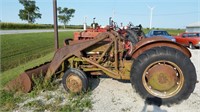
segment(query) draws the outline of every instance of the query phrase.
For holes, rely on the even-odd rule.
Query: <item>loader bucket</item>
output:
[[[20,90],[25,93],[27,93],[31,91],[33,86],[34,86],[33,79],[32,79],[33,77],[37,79],[41,74],[44,75],[45,75],[50,64],[50,62],[47,62],[39,66],[35,67],[31,69],[26,70],[25,72],[21,74],[16,78],[7,83],[4,89],[10,91],[16,91]]]

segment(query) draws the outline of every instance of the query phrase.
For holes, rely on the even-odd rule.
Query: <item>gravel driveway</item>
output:
[[[93,108],[91,112],[123,112],[145,112],[149,111],[158,112],[195,112],[200,111],[200,83],[197,83],[194,91],[187,100],[186,100],[179,104],[170,106],[164,106],[162,105],[159,107],[155,105],[150,105],[146,104],[144,99],[140,98],[140,96],[136,93],[132,87],[130,82],[124,82],[116,80],[109,78],[101,78],[99,79],[93,79],[97,81],[96,82],[93,92],[92,96],[93,102]],[[200,80],[200,50],[191,50],[192,54],[192,58],[191,59],[194,64],[195,65],[197,74],[198,80]]]

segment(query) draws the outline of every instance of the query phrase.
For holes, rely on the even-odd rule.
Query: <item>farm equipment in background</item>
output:
[[[111,78],[125,80],[130,80],[132,85],[143,98],[153,97],[157,97],[162,99],[163,104],[177,103],[188,98],[193,91],[197,80],[195,68],[190,60],[191,54],[189,50],[181,45],[161,37],[149,38],[145,38],[141,29],[141,25],[133,28],[122,29],[116,30],[113,24],[103,28],[96,26],[81,32],[74,32],[74,40],[66,39],[62,48],[60,48],[56,51],[52,61],[45,64],[44,65],[27,70],[16,79],[10,82],[6,87],[9,91],[18,88],[25,92],[30,92],[33,86],[32,77],[36,77],[41,73],[45,76],[45,80],[51,80],[53,76],[62,74],[62,84],[66,90],[76,93],[83,91],[85,92],[88,88],[88,75],[101,75],[105,74]]]

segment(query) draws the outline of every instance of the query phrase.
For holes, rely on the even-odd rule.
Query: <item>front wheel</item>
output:
[[[78,69],[72,68],[69,69],[65,72],[63,77],[62,80],[63,86],[66,91],[69,92],[75,93],[86,92],[88,87],[88,80],[86,74],[82,71]]]
[[[157,97],[162,99],[162,104],[169,104],[178,103],[183,100],[188,98],[189,96],[193,91],[194,90],[197,78],[196,77],[196,72],[194,66],[188,57],[178,50],[168,47],[157,47],[146,51],[137,58],[134,62],[132,66],[131,73],[131,82],[134,87],[139,94],[144,98],[147,99],[145,98]]]

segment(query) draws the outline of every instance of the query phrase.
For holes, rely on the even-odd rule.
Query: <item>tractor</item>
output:
[[[74,39],[66,39],[64,42],[64,46],[56,51],[51,62],[48,62],[40,66],[27,70],[18,77],[7,84],[6,89],[11,90],[14,88],[21,88],[25,92],[30,92],[33,86],[32,78],[41,73],[45,75],[45,80],[51,80],[53,75],[62,75],[62,82],[63,86],[66,91],[75,93],[86,92],[88,88],[88,76],[106,75],[111,78],[119,80],[130,80],[133,87],[140,96],[145,99],[147,98],[156,97],[161,99],[163,104],[171,104],[178,103],[183,100],[187,99],[194,90],[197,79],[195,68],[190,59],[191,55],[190,51],[185,47],[162,37],[146,38],[143,33],[141,25],[133,27],[129,27],[126,29],[116,29],[113,25],[109,25],[104,28],[100,28],[100,26],[93,27],[81,32],[74,32]]]

